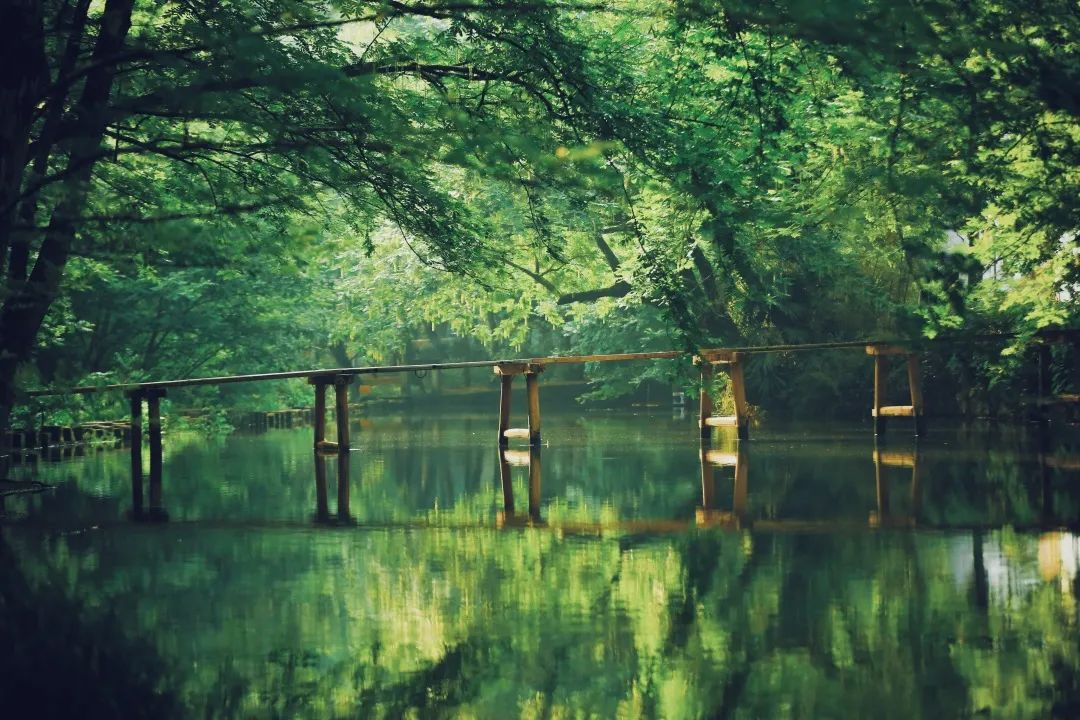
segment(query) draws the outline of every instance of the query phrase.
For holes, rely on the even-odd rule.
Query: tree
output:
[[[619,317],[679,346],[929,333],[971,326],[1030,331],[1076,320],[1076,105],[1058,89],[1075,77],[1076,10],[1063,4],[1045,13],[1014,2],[981,2],[958,8],[864,1],[829,5],[692,2],[670,7],[648,2],[416,3],[334,0],[322,6],[287,0],[223,5],[187,0],[163,8],[145,2],[50,0],[15,14],[6,51],[23,60],[0,91],[4,122],[0,151],[0,249],[6,271],[0,325],[0,421],[11,411],[19,365],[33,359],[40,331],[57,300],[71,257],[88,258],[135,276],[193,266],[240,269],[255,252],[257,267],[321,260],[307,236],[371,251],[393,231],[424,263],[467,279],[474,287],[514,289],[513,276],[532,284],[512,311],[562,330],[567,348]],[[428,307],[441,320],[486,335],[480,324]]]
[[[525,34],[560,52],[572,53],[553,18],[557,4],[456,6],[340,2],[324,7],[284,0],[259,6],[216,7],[192,0],[162,9],[128,0],[108,0],[99,14],[88,2],[37,4],[8,25],[17,41],[9,46],[19,58],[30,58],[1,99],[8,124],[4,144],[0,246],[7,258],[3,311],[0,315],[0,425],[5,425],[15,396],[16,369],[31,357],[42,322],[59,293],[64,270],[74,250],[108,252],[125,245],[111,234],[156,219],[257,212],[272,220],[283,212],[317,215],[324,203],[342,203],[360,231],[388,218],[423,255],[443,268],[464,270],[489,258],[488,229],[452,192],[452,178],[433,171],[467,161],[457,155],[500,155],[508,143],[489,144],[491,137],[513,138],[524,147],[536,113],[560,114],[578,94],[567,72],[574,57],[559,58],[559,67],[532,65],[533,49],[519,43]],[[354,24],[374,35],[364,42],[341,31]],[[375,48],[373,40],[393,30],[393,39]]]

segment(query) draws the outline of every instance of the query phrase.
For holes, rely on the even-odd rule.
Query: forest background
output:
[[[925,339],[965,333],[1015,333],[1008,343],[939,347],[925,363],[938,408],[978,415],[1012,408],[1033,384],[1034,362],[1024,343],[1041,329],[1077,326],[1080,285],[1080,6],[1061,0],[683,2],[401,2],[256,0],[6,0],[0,13],[0,427],[48,412],[54,417],[101,415],[121,398],[27,402],[27,388],[334,366],[900,337]],[[755,358],[748,371],[752,403],[775,414],[866,413],[870,368],[864,355],[848,352]],[[688,363],[661,362],[585,368],[589,401],[694,384]],[[302,385],[192,389],[177,401],[189,407],[270,407],[301,402]],[[1055,348],[1054,383],[1060,391],[1076,381],[1076,351]]]

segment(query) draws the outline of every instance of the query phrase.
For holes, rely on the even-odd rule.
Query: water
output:
[[[501,466],[491,414],[447,414],[409,419],[382,415],[354,426],[347,496],[338,491],[336,458],[312,459],[310,428],[213,440],[167,435],[160,505],[168,522],[133,522],[127,453],[107,452],[13,471],[57,486],[47,493],[6,498],[0,541],[0,706],[22,708],[14,717],[55,717],[430,718],[1080,717],[1080,484],[1075,437],[1060,434],[1049,449],[1021,430],[935,430],[917,445],[898,431],[877,452],[866,426],[763,427],[740,448],[722,432],[703,463],[692,419],[627,413],[545,413],[545,445],[537,458],[520,448]]]

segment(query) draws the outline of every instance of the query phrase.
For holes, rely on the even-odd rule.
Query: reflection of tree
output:
[[[254,478],[223,491],[215,483],[168,482],[201,472],[195,448],[177,455],[189,468],[166,467],[166,499],[181,517],[266,517],[268,506],[296,514],[293,529],[258,526],[217,529],[180,523],[59,537],[40,550],[13,527],[11,545],[37,588],[57,579],[82,595],[88,605],[131,620],[123,632],[151,637],[189,714],[210,716],[385,717],[409,716],[550,717],[582,710],[601,717],[962,716],[995,707],[1010,716],[1068,716],[1080,670],[1074,580],[1039,578],[1039,538],[1005,531],[928,534],[890,531],[783,534],[694,530],[658,536],[623,522],[609,522],[601,532],[561,534],[557,526],[652,516],[692,522],[699,486],[694,452],[679,457],[643,442],[616,453],[605,443],[544,449],[543,516],[555,527],[493,530],[493,516],[501,504],[495,448],[426,447],[423,452],[373,432],[352,458],[352,510],[363,519],[394,521],[382,529],[310,528],[310,515],[321,506],[312,478],[310,438],[298,432],[295,454],[282,432],[271,446],[239,443],[232,457]],[[757,445],[746,504],[751,519],[856,519],[863,528],[877,490],[868,446],[849,452]],[[954,457],[931,449],[920,460],[930,525],[1028,514],[1029,483],[1014,454]],[[89,501],[70,484],[42,501],[80,516]],[[112,488],[110,476],[99,468],[79,481],[89,492]],[[528,469],[520,467],[511,478],[519,504],[528,496]],[[989,474],[1009,486],[984,499],[985,483],[969,480]],[[735,490],[726,479],[717,484],[717,503],[731,505]],[[903,491],[891,497],[896,514],[908,512]],[[419,518],[456,528],[408,526]],[[903,488],[905,471],[893,469],[894,487]],[[125,495],[122,475],[114,490]]]
[[[1011,707],[1021,714],[1046,714],[1080,669],[1080,649],[1074,636],[1075,588],[1050,581],[1030,591],[994,590],[983,613],[971,604],[971,577],[953,579],[949,538],[898,533],[863,534],[858,537],[697,532],[665,537],[561,538],[549,530],[405,530],[370,532],[330,529],[306,536],[288,532],[195,532],[157,527],[141,530],[140,541],[97,542],[85,563],[87,549],[60,542],[43,557],[38,575],[62,574],[96,607],[108,607],[135,623],[122,632],[146,634],[170,660],[169,686],[179,688],[190,711],[222,716],[370,717],[439,716],[468,712],[480,717],[551,716],[582,707],[600,716],[677,717],[832,716],[926,717],[973,712],[985,707]],[[1032,559],[1035,537],[991,533],[992,542],[1022,567]]]
[[[0,533],[0,613],[0,708],[10,717],[59,718],[113,718],[120,717],[161,719],[182,716],[175,696],[162,691],[160,682],[165,665],[151,644],[129,639],[123,626],[131,619],[112,614],[94,614],[82,603],[67,596],[56,583],[32,583],[24,573],[19,560]]]

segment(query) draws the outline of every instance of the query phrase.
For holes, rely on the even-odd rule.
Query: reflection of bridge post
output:
[[[149,447],[150,452],[149,513],[150,519],[157,520],[167,520],[167,515],[163,507],[162,496],[163,454],[162,433],[162,426],[160,408],[160,399],[165,396],[165,390],[153,389],[146,392],[148,415]]]
[[[880,527],[915,526],[921,510],[921,481],[919,465],[919,453],[918,444],[911,452],[880,450],[876,444],[872,455],[874,466],[877,509],[869,514],[869,523],[871,527]],[[890,467],[911,467],[910,502],[910,516],[893,516],[891,509],[889,482],[884,470]]]
[[[163,458],[162,427],[160,401],[166,394],[165,390],[160,388],[135,389],[128,393],[130,403],[131,421],[130,432],[132,509],[131,514],[134,519],[148,519],[160,521],[168,519],[162,500]],[[148,512],[144,517],[144,507],[142,461],[142,403],[145,398],[147,405],[149,445],[150,459],[149,500]]]
[[[535,521],[540,521],[541,489],[541,468],[540,451],[539,446],[533,446],[530,450],[529,475],[529,517]]]
[[[503,498],[503,512],[508,516],[512,515],[514,511],[514,500],[512,483],[511,466],[505,456],[505,449],[500,448],[499,453],[499,459],[500,475]]]
[[[325,459],[318,454],[314,454],[315,476],[316,506],[315,519],[315,523],[329,523],[330,517],[328,503],[327,478]]]
[[[499,453],[500,475],[503,498],[503,510],[499,515],[497,522],[501,526],[515,523],[527,519],[516,517],[511,470],[511,466],[527,466],[529,470],[528,505],[528,521],[541,522],[541,459],[539,446],[532,446],[528,451],[500,448]]]
[[[350,459],[350,453],[348,449],[348,429],[345,430],[344,439],[340,430],[338,434],[340,447],[337,458],[337,480],[338,484],[337,511],[338,521],[350,521],[350,479],[349,475]]]
[[[698,510],[696,520],[698,526],[723,525],[739,528],[746,524],[748,515],[748,460],[747,443],[738,442],[736,453],[708,449],[708,442],[703,442],[700,449],[700,456],[702,491],[702,507]],[[715,467],[730,467],[734,468],[732,510],[728,512],[718,510],[715,491]]]
[[[321,524],[331,523],[331,516],[329,508],[327,470],[327,460],[323,455],[316,453],[314,458],[316,507],[315,509],[314,522]],[[336,518],[339,523],[346,523],[351,521],[350,502],[349,453],[339,453],[337,457],[337,499]]]
[[[1052,525],[1056,523],[1053,502],[1053,477],[1055,469],[1060,473],[1075,472],[1080,471],[1080,455],[1055,452],[1051,428],[1049,423],[1044,423],[1039,426],[1038,441],[1038,455],[1040,471],[1042,503],[1041,512],[1041,520],[1043,525]]]
[[[707,447],[707,442],[703,441],[700,448],[699,455],[701,474],[702,498],[702,507],[706,510],[712,510],[716,509],[715,489],[715,475],[714,466],[707,457],[708,452]]]
[[[132,518],[140,518],[143,513],[142,452],[142,393],[136,390],[128,393],[130,403],[131,417],[130,436],[132,508]]]
[[[747,519],[748,502],[748,463],[746,450],[740,442],[736,461],[734,477],[733,502],[732,510],[741,525]]]
[[[879,453],[876,449],[874,452],[874,461],[877,514],[876,521],[879,523],[890,515],[890,511],[889,494],[887,480],[884,476],[882,470],[882,464]],[[871,525],[875,524],[874,518],[871,518]]]

